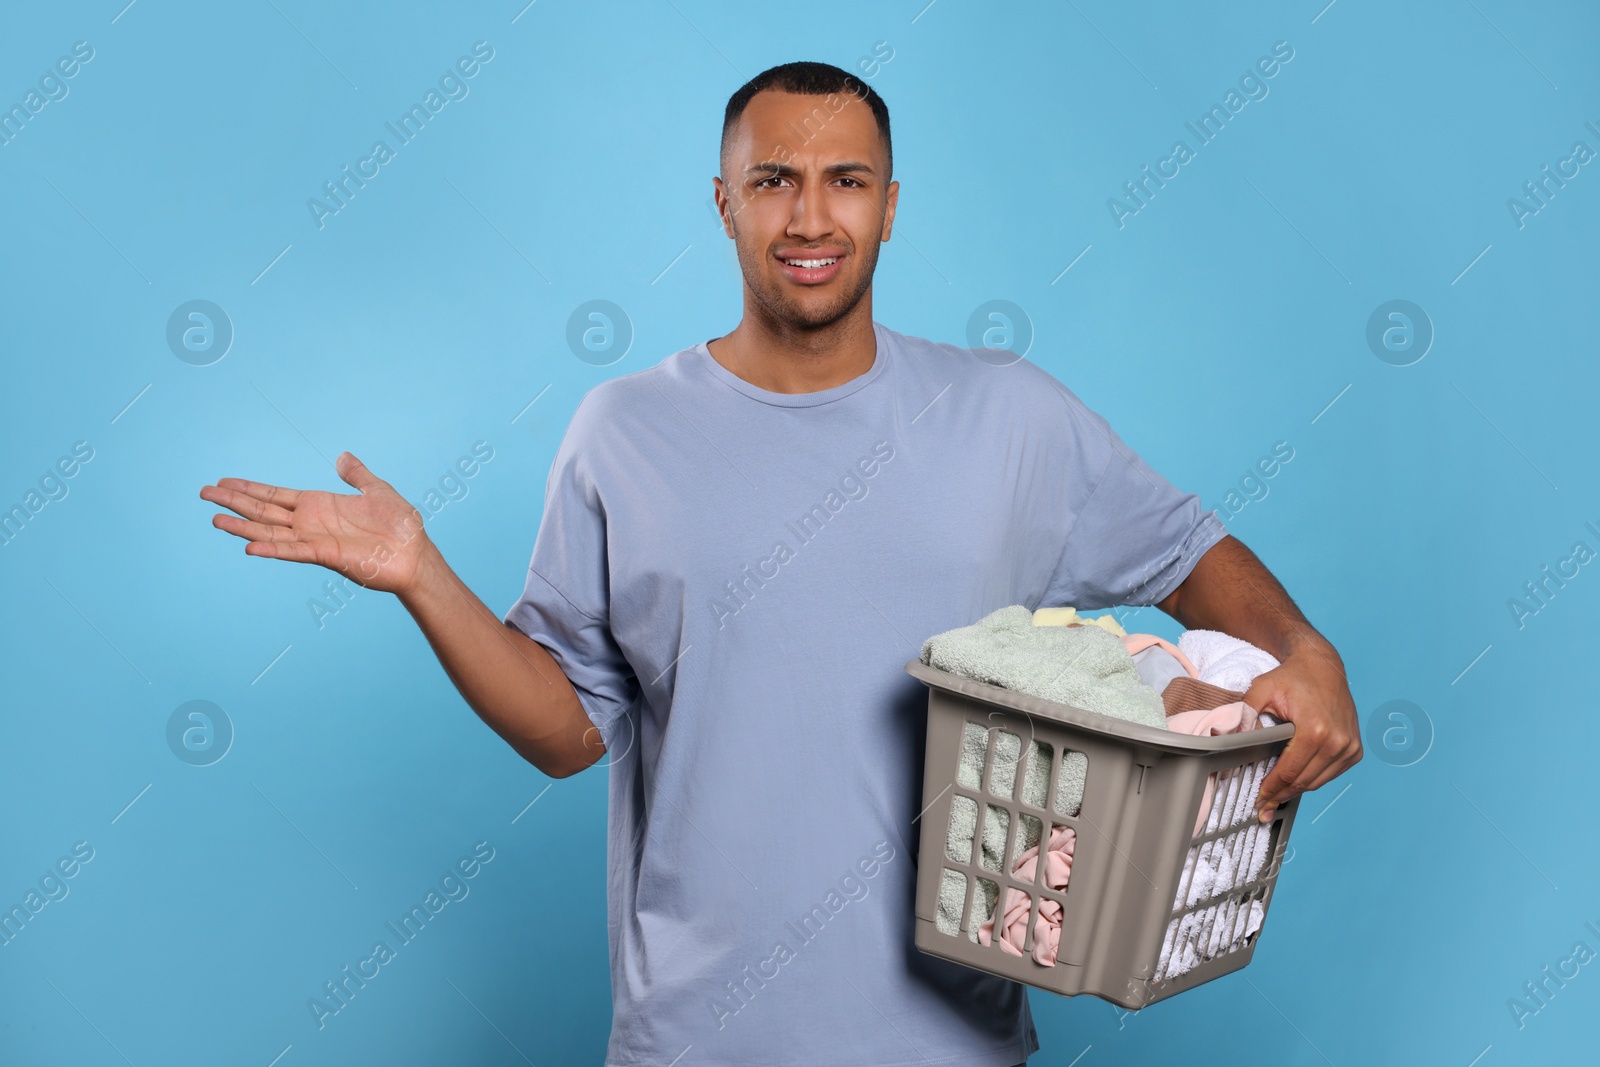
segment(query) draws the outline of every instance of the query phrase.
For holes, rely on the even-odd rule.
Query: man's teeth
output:
[[[807,269],[814,269],[835,263],[837,260],[837,256],[832,258],[816,259],[793,259],[785,261],[791,265]]]

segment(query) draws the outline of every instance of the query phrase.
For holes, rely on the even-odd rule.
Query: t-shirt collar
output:
[[[706,370],[716,378],[745,395],[769,405],[787,407],[808,407],[829,403],[849,395],[869,384],[883,373],[889,359],[887,330],[874,320],[875,355],[873,364],[866,372],[840,385],[818,391],[801,393],[779,393],[756,386],[724,367],[710,354],[707,341],[697,344],[692,350],[702,360]]]

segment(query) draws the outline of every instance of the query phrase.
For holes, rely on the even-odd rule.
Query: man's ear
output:
[[[722,221],[725,234],[728,238],[735,239],[736,235],[733,224],[733,217],[735,213],[735,207],[720,176],[713,176],[714,194],[717,200],[719,215]]]
[[[890,240],[897,203],[899,187],[898,181],[891,181],[887,189],[886,204],[884,214],[884,221],[881,233],[880,242],[886,242]]]

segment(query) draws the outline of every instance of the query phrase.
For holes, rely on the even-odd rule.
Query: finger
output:
[[[363,463],[349,452],[342,452],[336,461],[336,469],[341,479],[363,493],[385,486],[385,482],[373,475]]]
[[[1352,745],[1342,749],[1337,749],[1332,752],[1327,763],[1314,774],[1304,791],[1310,791],[1319,789],[1350,769],[1359,758],[1358,746]]]
[[[1242,699],[1247,706],[1259,712],[1269,712],[1279,719],[1287,719],[1277,706],[1277,699],[1280,691],[1275,681],[1268,677],[1274,672],[1267,672],[1254,680],[1245,693]]]
[[[234,516],[219,513],[213,516],[212,522],[215,527],[229,533],[253,542],[269,541],[274,542],[292,542],[297,540],[295,533],[285,526],[271,525],[253,522]]]
[[[1273,807],[1292,800],[1297,796],[1317,789],[1331,781],[1346,769],[1346,750],[1343,744],[1323,739],[1311,753],[1304,766],[1291,780],[1277,790],[1271,798],[1272,807],[1263,806],[1269,819]]]
[[[1330,749],[1325,745],[1316,752],[1303,770],[1289,784],[1282,796],[1280,802],[1290,800],[1296,796],[1319,788],[1335,777],[1336,773],[1333,769],[1337,762],[1340,753],[1338,749]]]
[[[291,489],[237,478],[221,478],[216,483],[217,487],[239,491],[257,499],[291,510],[295,507],[299,492]]]
[[[310,545],[299,541],[253,541],[244,546],[247,555],[306,563],[317,563]]]
[[[247,518],[260,522],[286,526],[292,523],[293,513],[278,505],[269,503],[236,490],[226,488],[207,486],[200,490],[201,498],[227,508]]]
[[[1284,790],[1295,780],[1310,761],[1313,753],[1308,737],[1297,736],[1291,739],[1262,785],[1258,795],[1258,812],[1262,822],[1268,821],[1272,810],[1280,803]]]

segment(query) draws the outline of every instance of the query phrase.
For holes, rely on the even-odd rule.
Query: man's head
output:
[[[772,320],[804,329],[832,324],[857,306],[870,287],[881,241],[889,240],[899,186],[891,180],[892,158],[887,107],[877,93],[852,74],[824,63],[796,62],[768,69],[739,89],[727,102],[721,144],[721,176],[713,180],[726,232],[734,239],[748,292]]]

